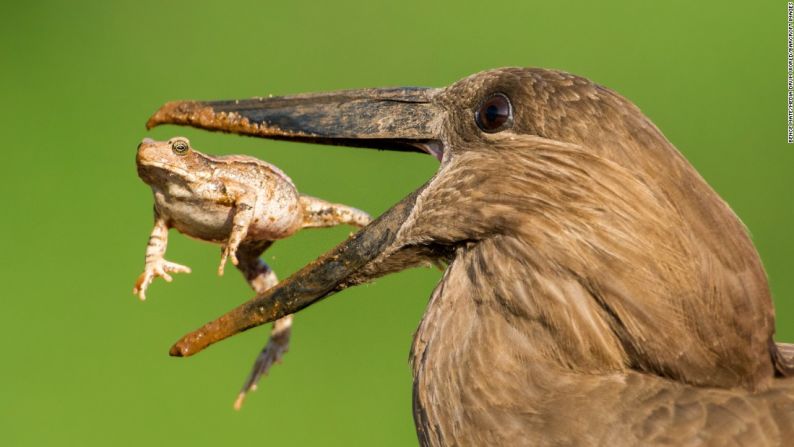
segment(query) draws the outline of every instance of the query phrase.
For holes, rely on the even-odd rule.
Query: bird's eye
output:
[[[178,155],[184,155],[188,152],[189,147],[188,143],[182,140],[178,140],[173,142],[171,146],[174,153]]]
[[[513,112],[512,105],[508,97],[501,93],[495,93],[484,100],[480,105],[475,115],[476,122],[479,128],[484,131],[490,133],[499,132],[512,126],[513,118]]]

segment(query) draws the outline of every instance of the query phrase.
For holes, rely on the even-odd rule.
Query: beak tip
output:
[[[181,340],[173,345],[169,351],[169,355],[173,357],[186,357],[192,354],[188,346]]]
[[[233,111],[215,110],[217,105],[211,102],[191,101],[172,101],[161,106],[149,119],[146,124],[147,130],[162,124],[186,125],[207,130],[227,132],[267,137],[272,133],[266,126],[250,122],[249,119]]]
[[[159,112],[158,110],[158,112],[151,116],[146,123],[146,130],[150,130],[160,124],[161,124],[161,122],[158,116]]]
[[[197,115],[205,108],[201,103],[194,101],[171,101],[160,107],[149,119],[146,124],[147,131],[161,124],[191,124],[201,120]]]

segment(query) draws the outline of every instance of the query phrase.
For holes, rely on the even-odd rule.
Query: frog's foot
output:
[[[230,258],[232,263],[236,266],[240,264],[237,257],[237,246],[232,246],[231,244],[227,244],[222,248],[222,252],[220,264],[218,268],[218,275],[223,277],[226,261]]]
[[[236,410],[240,409],[248,392],[257,390],[257,383],[262,376],[266,375],[271,366],[275,363],[280,363],[284,354],[288,351],[290,337],[291,333],[292,315],[288,315],[278,320],[274,323],[270,338],[267,343],[258,356],[234,404]]]
[[[136,282],[132,293],[136,295],[142,300],[146,300],[145,294],[148,287],[156,277],[162,277],[165,281],[170,282],[174,279],[168,273],[189,273],[192,271],[189,267],[174,263],[161,258],[156,258],[155,260],[147,261],[144,272],[140,274]]]

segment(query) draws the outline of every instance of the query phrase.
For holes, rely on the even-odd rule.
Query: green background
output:
[[[411,412],[411,382],[407,359],[412,336],[440,272],[429,269],[406,271],[342,293],[298,315],[291,351],[238,413],[230,405],[269,329],[255,329],[189,359],[171,359],[166,351],[178,337],[252,296],[234,269],[221,279],[215,274],[220,250],[172,232],[168,259],[193,267],[193,274],[177,276],[171,285],[157,280],[143,304],[130,291],[142,268],[145,245],[151,226],[151,191],[135,176],[134,151],[141,138],[186,135],[197,149],[211,153],[245,153],[263,158],[286,170],[303,192],[380,213],[432,175],[438,162],[427,156],[267,141],[166,126],[147,133],[143,123],[162,102],[177,99],[220,99],[374,86],[416,85],[443,86],[476,71],[502,66],[536,66],[565,69],[613,88],[639,105],[738,213],[750,229],[769,274],[778,312],[778,339],[794,341],[792,202],[794,147],[786,145],[786,2],[668,2],[645,6],[635,2],[449,2],[254,2],[20,2],[4,6],[0,24],[0,114],[4,198],[0,349],[0,445],[415,445]],[[306,231],[275,245],[265,256],[282,278],[345,238],[350,228]]]

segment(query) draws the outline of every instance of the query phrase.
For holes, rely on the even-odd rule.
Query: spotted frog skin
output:
[[[169,282],[173,279],[168,273],[190,273],[189,267],[164,260],[169,229],[174,228],[187,236],[221,245],[221,259],[218,271],[222,276],[227,259],[232,261],[258,295],[279,282],[272,269],[260,259],[261,254],[276,240],[288,237],[303,228],[329,227],[344,224],[362,227],[370,222],[370,216],[357,209],[300,194],[289,177],[277,167],[252,157],[235,155],[213,157],[193,149],[186,138],[176,137],[166,141],[156,141],[145,137],[138,147],[136,163],[139,177],[152,188],[154,196],[154,226],[147,245],[144,271],[137,280],[132,292],[144,301],[147,288],[157,276]],[[275,321],[269,341],[259,355],[235,403],[235,408],[239,408],[247,392],[256,388],[258,380],[287,350],[291,331],[292,315]]]

